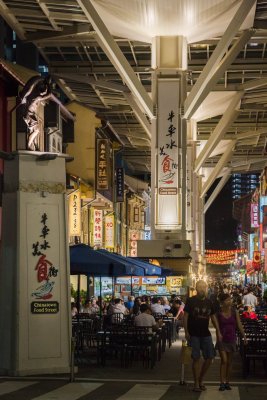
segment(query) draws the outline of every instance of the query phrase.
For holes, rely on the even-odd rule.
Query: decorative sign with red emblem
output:
[[[260,251],[254,251],[253,254],[253,258],[252,265],[255,271],[260,270],[261,264],[261,255]]]

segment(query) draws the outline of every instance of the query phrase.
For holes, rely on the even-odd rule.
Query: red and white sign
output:
[[[137,257],[137,249],[135,248],[131,248],[130,252],[130,256],[133,257]]]
[[[254,271],[254,269],[252,265],[252,260],[247,260],[246,269],[246,273],[248,274],[252,274]]]
[[[251,227],[254,228],[258,228],[259,226],[259,213],[258,204],[252,203],[251,206]]]
[[[260,270],[261,264],[261,255],[260,251],[254,251],[253,254],[253,258],[252,265],[255,271],[258,270]]]
[[[101,210],[94,209],[94,225],[93,242],[95,246],[102,246],[103,240],[103,211]]]
[[[139,232],[137,231],[131,231],[130,234],[130,256],[132,257],[136,257],[137,255],[137,240],[139,240]]]
[[[105,217],[105,248],[114,248],[114,215],[110,215]]]

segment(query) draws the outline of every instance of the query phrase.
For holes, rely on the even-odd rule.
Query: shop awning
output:
[[[116,260],[122,261],[123,260],[134,267],[141,268],[144,270],[144,275],[164,275],[162,272],[162,268],[150,263],[144,261],[140,259],[135,257],[133,258],[129,257],[125,257],[119,254],[115,253],[108,252],[107,250],[102,249],[98,251],[111,256]]]
[[[138,265],[142,266],[145,270],[145,275],[163,275],[163,271],[161,267],[155,265],[144,261],[138,258],[133,258],[127,257],[127,259],[134,263],[136,263],[136,265]]]
[[[89,246],[85,244],[79,244],[70,246],[70,268],[71,274],[75,275],[80,274],[98,276],[130,276],[128,275],[144,276],[144,269],[140,267],[133,265],[126,260],[122,260],[116,259],[108,252],[103,253],[102,251],[93,249]]]

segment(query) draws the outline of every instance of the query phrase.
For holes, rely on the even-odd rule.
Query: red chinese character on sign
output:
[[[38,282],[43,282],[41,281],[47,280],[48,274],[48,266],[52,267],[53,265],[50,261],[46,260],[46,255],[42,255],[39,259],[35,268],[36,271],[37,269],[37,278]]]
[[[171,161],[175,161],[172,159],[171,159],[169,155],[166,155],[163,160],[162,163],[162,168],[164,173],[169,172],[171,172]]]

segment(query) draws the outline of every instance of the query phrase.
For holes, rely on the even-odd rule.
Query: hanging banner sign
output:
[[[69,236],[80,236],[81,234],[81,195],[80,191],[77,190],[69,195]]]
[[[137,240],[139,240],[140,239],[139,234],[139,232],[133,230],[129,232],[130,246],[130,250],[129,255],[132,257],[137,257]]]
[[[253,254],[253,258],[252,265],[254,269],[255,270],[259,270],[261,267],[261,255],[260,251],[254,251]]]
[[[252,203],[251,206],[251,227],[254,228],[258,228],[259,226],[259,217],[258,208],[258,204],[256,204]]]
[[[114,248],[114,215],[110,215],[105,217],[105,248]]]
[[[180,166],[181,162],[180,158],[181,148],[179,137],[181,135],[180,128],[180,118],[179,111],[180,97],[179,95],[180,79],[158,79],[158,108],[157,131],[158,150],[157,151],[157,182],[156,225],[156,229],[178,229],[181,224],[181,211],[180,207],[181,201],[179,190],[181,185],[180,178]]]
[[[102,230],[103,224],[103,211],[101,210],[94,209],[94,228],[93,241],[94,245],[99,247],[102,246],[103,240],[103,228]]]
[[[262,211],[262,218],[261,234],[261,240],[262,248],[267,248],[267,205],[264,205],[261,207]]]
[[[96,166],[97,190],[109,190],[109,179],[111,167],[110,162],[110,151],[109,140],[107,139],[97,139],[97,164]]]
[[[122,168],[116,168],[116,201],[119,202],[123,202],[124,200],[124,169]]]
[[[247,260],[246,268],[246,272],[247,274],[251,274],[255,271],[254,270],[252,263],[252,260]]]

